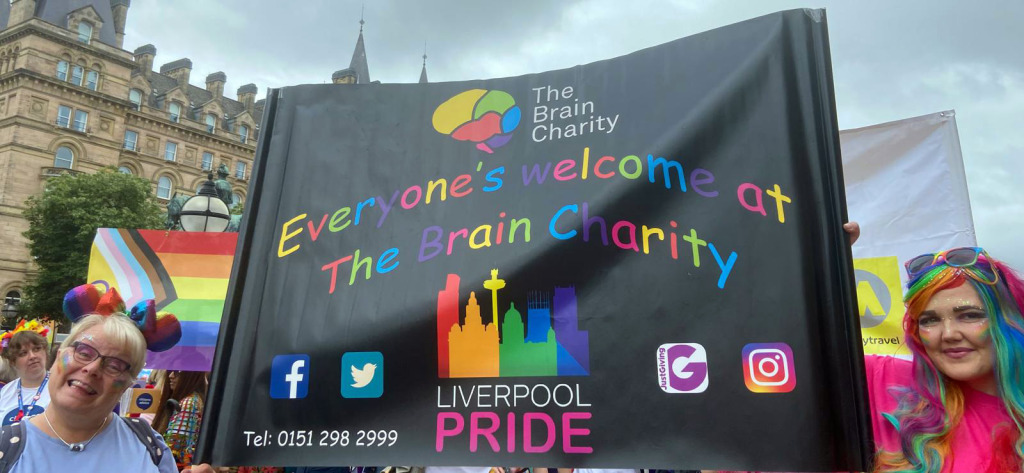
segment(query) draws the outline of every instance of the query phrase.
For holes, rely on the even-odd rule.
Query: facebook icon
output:
[[[270,386],[270,397],[276,399],[296,399],[305,398],[307,394],[309,381],[309,355],[278,355],[273,358],[272,364]]]

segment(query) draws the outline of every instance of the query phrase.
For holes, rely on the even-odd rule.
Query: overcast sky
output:
[[[418,81],[425,41],[430,82],[502,77],[558,69],[614,57],[682,37],[777,11],[807,7],[827,9],[840,129],[848,129],[955,109],[979,244],[995,256],[1024,271],[1024,40],[1024,0],[992,0],[979,9],[964,0],[895,1],[867,0],[806,3],[768,0],[721,1],[705,0],[586,0],[494,2],[463,0],[366,0],[364,36],[371,78],[387,83]],[[256,83],[263,98],[268,87],[329,82],[333,71],[348,67],[358,33],[361,2],[352,0],[300,0],[292,2],[253,0],[136,0],[129,9],[125,50],[152,42],[157,48],[156,66],[187,56],[193,61],[192,84],[203,87],[206,75],[219,70],[227,74],[226,96],[243,84]]]

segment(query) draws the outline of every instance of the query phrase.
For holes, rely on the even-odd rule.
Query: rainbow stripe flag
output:
[[[128,307],[142,300],[154,298],[157,310],[175,314],[183,326],[181,342],[167,352],[147,352],[147,368],[196,371],[210,371],[237,241],[237,233],[215,233],[112,229],[98,229],[92,246],[87,281],[98,284],[106,284],[117,289]]]

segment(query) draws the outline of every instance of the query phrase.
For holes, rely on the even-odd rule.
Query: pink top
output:
[[[998,426],[1002,429],[1014,426],[1000,398],[965,387],[965,413],[953,435],[951,451],[956,453],[945,459],[942,473],[1003,473],[992,461],[996,455],[994,449],[999,448],[993,438]],[[898,432],[894,425],[882,415],[895,413],[899,400],[888,389],[895,387],[906,387],[914,385],[911,361],[885,356],[865,356],[865,365],[870,403],[871,420],[876,448],[892,452],[901,452]],[[716,470],[720,473],[741,473],[722,470]]]
[[[943,469],[944,473],[973,473],[994,471],[995,466],[990,463],[994,456],[994,434],[1001,423],[1003,429],[1014,425],[999,397],[986,394],[964,386],[965,411],[960,424],[953,433],[951,444],[952,458],[946,458]],[[865,356],[866,370],[875,443],[877,448],[892,452],[900,452],[899,431],[882,414],[895,412],[899,402],[888,390],[892,387],[914,386],[911,361],[883,356]]]

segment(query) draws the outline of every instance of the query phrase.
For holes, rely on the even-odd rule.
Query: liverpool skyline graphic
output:
[[[590,374],[588,332],[579,330],[575,287],[554,287],[553,292],[533,291],[527,295],[525,322],[520,306],[510,300],[502,300],[500,291],[506,287],[506,282],[498,277],[498,269],[491,269],[489,279],[483,281],[482,288],[490,294],[491,321],[485,325],[476,291],[471,291],[465,308],[460,308],[460,276],[448,273],[445,288],[438,292],[437,309],[438,374],[439,378],[469,378],[547,376],[585,376]],[[507,307],[503,318],[499,316],[499,307]],[[497,325],[501,321],[500,335]]]

